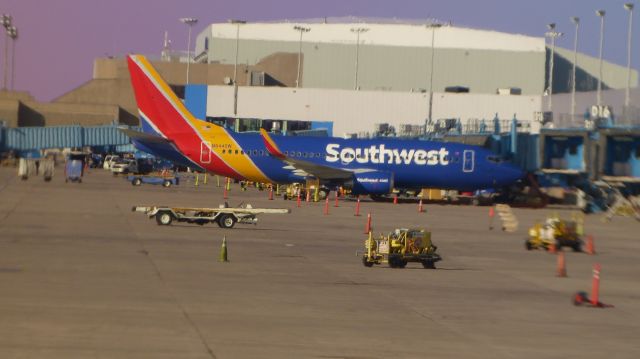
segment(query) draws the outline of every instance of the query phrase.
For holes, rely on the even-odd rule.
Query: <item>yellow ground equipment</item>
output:
[[[583,240],[581,238],[583,235],[583,226],[581,218],[575,214],[571,220],[562,219],[556,216],[548,217],[544,224],[538,223],[529,229],[529,237],[525,242],[525,246],[527,250],[543,248],[548,251],[553,243],[557,249],[565,246],[570,247],[577,252],[582,251]]]
[[[283,199],[286,200],[296,200],[298,195],[299,194],[300,194],[300,198],[304,201],[306,197],[306,192],[307,190],[303,184],[297,183],[293,183],[295,184],[287,185],[283,195]]]
[[[365,243],[365,251],[362,257],[362,261],[365,267],[370,267],[376,264],[388,263],[391,268],[404,268],[408,262],[420,262],[424,268],[435,269],[435,263],[442,259],[440,255],[435,253],[437,247],[431,242],[431,232],[421,229],[397,229],[386,236],[382,235],[378,238],[373,238],[371,232]]]

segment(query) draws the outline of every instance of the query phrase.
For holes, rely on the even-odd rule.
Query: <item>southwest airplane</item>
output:
[[[239,180],[281,184],[303,182],[307,179],[318,179],[325,190],[338,186],[350,188],[353,194],[386,195],[394,189],[413,190],[427,187],[468,191],[508,186],[524,176],[523,171],[481,147],[460,144],[429,141],[393,139],[344,139],[329,137],[304,137],[272,135],[263,130],[259,133],[236,133],[218,125],[194,118],[144,56],[130,55],[127,60],[142,126],[143,132],[125,130],[139,149],[190,167]]]

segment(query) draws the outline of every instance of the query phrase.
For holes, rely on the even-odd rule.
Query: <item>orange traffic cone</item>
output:
[[[548,249],[547,247],[548,252],[552,254],[556,254],[557,252],[557,250],[555,242],[551,242],[553,243],[549,244]]]
[[[565,256],[563,251],[561,251],[557,253],[557,269],[556,276],[559,277],[567,277],[566,266],[565,260]]]
[[[493,222],[495,214],[494,206],[490,206],[492,207],[489,207],[489,230],[492,230],[493,228]]]
[[[586,250],[585,251],[587,254],[592,255],[596,254],[595,249],[593,236],[592,235],[588,235],[590,236],[587,236]]]
[[[372,220],[371,213],[368,213],[367,216],[367,220],[365,230],[365,232],[363,233],[368,234],[370,231],[371,233],[371,226]]]

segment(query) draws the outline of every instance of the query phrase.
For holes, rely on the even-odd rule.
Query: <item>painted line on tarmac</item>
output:
[[[129,218],[125,213],[131,213],[128,211],[124,211],[116,202],[116,207],[128,226],[131,234],[132,232],[139,243],[141,248],[139,252],[145,255],[145,256],[153,268],[159,280],[166,289],[170,296],[178,307],[186,321],[192,328],[207,352],[212,359],[217,359],[217,356],[213,352],[212,348],[208,344],[200,329],[192,319],[174,292],[164,279],[157,265],[153,259],[150,253],[146,248],[143,240],[139,237],[132,224],[130,223]]]

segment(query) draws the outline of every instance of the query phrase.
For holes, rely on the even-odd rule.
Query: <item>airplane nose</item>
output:
[[[512,183],[525,177],[526,173],[526,172],[519,167],[515,165],[509,163],[507,171],[508,172],[507,177],[508,183]]]
[[[498,165],[500,174],[494,178],[494,185],[501,186],[508,186],[521,179],[525,177],[526,173],[519,167],[515,165],[508,163],[503,163]]]

